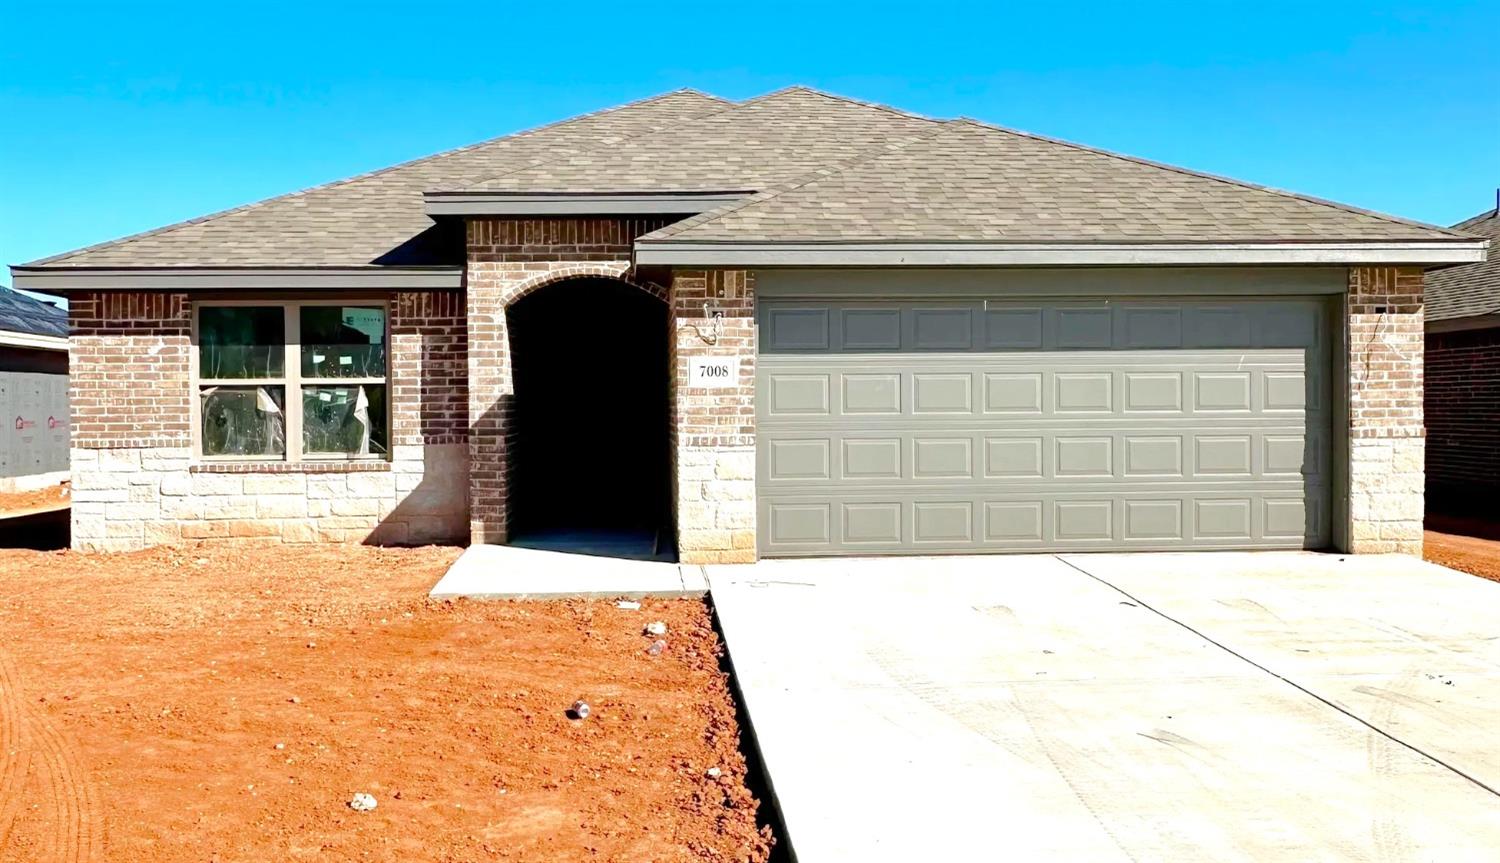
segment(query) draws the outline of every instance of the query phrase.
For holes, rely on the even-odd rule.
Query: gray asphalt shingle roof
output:
[[[940,127],[942,122],[796,87],[768,94],[672,128],[602,148],[577,153],[465,187],[452,185],[451,190],[503,192],[757,191],[883,146],[903,144]]]
[[[1453,234],[1431,226],[965,120],[957,120],[837,168],[820,171],[754,197],[663,228],[642,240],[713,242],[884,242],[888,241],[1013,242],[1151,242],[1362,241],[1452,239]]]
[[[731,103],[710,95],[683,90],[412,161],[381,170],[144,233],[35,261],[28,265],[99,267],[242,266],[360,266],[376,263],[453,263],[433,257],[442,251],[431,246],[442,241],[424,207],[423,191],[454,183],[476,181],[591,148],[606,146],[724,108]]]
[[[0,287],[0,331],[67,338],[69,333],[67,312],[63,309],[8,288]]]
[[[1489,252],[1489,261],[1451,267],[1429,273],[1425,283],[1427,320],[1446,320],[1500,313],[1500,253],[1495,247],[1500,246],[1500,210],[1489,210],[1453,226],[1454,230],[1477,237],[1486,238],[1496,241]]]
[[[456,263],[462,260],[462,227],[427,216],[423,192],[648,192],[745,191],[756,195],[643,237],[643,241],[799,241],[1198,242],[1443,240],[1457,236],[1443,229],[964,120],[942,121],[796,87],[737,103],[693,91],[679,91],[31,263],[47,267],[313,267]]]

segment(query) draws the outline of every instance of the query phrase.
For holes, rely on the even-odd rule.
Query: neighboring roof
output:
[[[1436,227],[965,120],[936,120],[795,86],[737,104],[693,91],[680,91],[18,267],[17,276],[68,288],[67,279],[114,280],[122,270],[238,268],[346,268],[340,279],[367,272],[449,265],[452,281],[463,258],[462,222],[427,213],[479,213],[487,203],[506,213],[576,211],[581,207],[624,208],[632,194],[656,207],[701,213],[639,239],[637,261],[647,263],[646,251],[712,247],[737,244],[876,244],[897,241],[953,245],[999,243],[998,257],[931,257],[935,263],[994,262],[1027,243],[1115,245],[1124,263],[1218,261],[1200,252],[1213,244],[1282,244],[1265,262],[1444,262],[1473,260],[1483,252],[1472,238]],[[1131,257],[1142,244],[1187,245],[1164,256]],[[892,261],[914,261],[898,251]]]
[[[65,310],[8,288],[0,287],[0,332],[22,333],[43,336],[68,337],[68,316]]]
[[[1448,320],[1500,313],[1500,252],[1496,252],[1492,246],[1489,261],[1452,267],[1430,273],[1425,282],[1426,316],[1429,321]],[[1487,211],[1453,226],[1455,231],[1500,242],[1500,209]]]
[[[725,108],[730,102],[692,90],[683,90],[408,162],[396,166],[144,233],[35,261],[24,266],[106,267],[301,266],[344,267],[377,264],[451,264],[440,245],[451,238],[461,259],[461,237],[445,238],[425,213],[422,193],[429,188],[493,176],[593,147],[606,146]]]
[[[660,229],[641,242],[839,243],[926,242],[1066,243],[1185,242],[1209,243],[1452,240],[1460,235],[1440,228],[1000,128],[966,119],[946,124],[934,134],[910,139],[838,169],[821,171],[786,186]]]

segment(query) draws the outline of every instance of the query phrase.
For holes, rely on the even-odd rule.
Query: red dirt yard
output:
[[[756,823],[757,802],[746,786],[734,709],[705,604],[687,600],[646,601],[640,611],[620,610],[611,602],[430,602],[424,593],[459,552],[455,549],[298,548],[234,547],[163,549],[116,555],[0,550],[0,861],[224,861],[309,860],[405,861],[538,860],[764,861],[771,834]],[[654,619],[668,623],[668,650],[653,658],[640,629]],[[346,805],[355,791],[374,794],[379,808],[360,814]],[[594,708],[587,721],[570,720],[563,712],[580,697]]]

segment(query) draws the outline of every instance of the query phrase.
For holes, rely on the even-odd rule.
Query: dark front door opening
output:
[[[512,466],[510,501],[512,545],[624,557],[675,559],[670,505],[668,327],[666,303],[633,286],[606,279],[577,279],[545,287],[513,304],[507,312],[514,388],[509,461]]]

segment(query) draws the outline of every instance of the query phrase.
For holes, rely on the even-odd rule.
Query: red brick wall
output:
[[[1437,511],[1464,511],[1480,505],[1492,510],[1500,487],[1500,328],[1429,334],[1426,341],[1426,385],[1425,408],[1427,429],[1426,472],[1429,507]]]
[[[70,302],[71,350],[71,398],[75,448],[156,447],[191,443],[189,367],[191,303],[186,293],[94,292],[74,296]],[[394,445],[460,443],[467,439],[467,379],[465,302],[462,291],[396,293],[391,308],[392,349],[390,374]]]
[[[463,291],[399,292],[393,299],[390,324],[392,344],[390,374],[393,445],[417,445],[461,443],[468,439],[468,384],[466,303]]]
[[[180,293],[135,292],[87,292],[70,296],[70,396],[72,427],[72,447],[84,449],[186,445],[190,442],[188,363],[191,320],[187,296]]]

